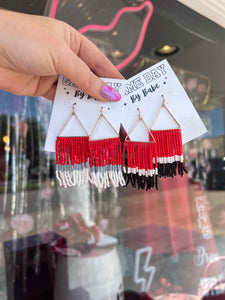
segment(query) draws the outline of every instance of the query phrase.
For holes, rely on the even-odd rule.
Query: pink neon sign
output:
[[[123,61],[118,65],[115,67],[119,70],[126,66],[129,62],[131,62],[136,55],[137,55],[140,50],[143,43],[147,28],[149,22],[152,16],[154,8],[153,9],[153,4],[149,1],[145,1],[143,4],[137,7],[125,7],[118,11],[118,12],[111,23],[112,24],[106,25],[88,25],[83,27],[78,31],[83,34],[88,31],[94,31],[92,30],[103,31],[109,31],[113,29],[116,25],[122,14],[132,12],[138,12],[145,8],[148,8],[148,12],[144,20],[138,40],[136,45],[132,53]],[[55,17],[56,10],[58,2],[58,0],[54,0],[52,8],[51,17]]]
[[[58,0],[54,0],[53,2],[51,11],[50,16],[51,18],[55,18],[55,16],[58,4]]]
[[[153,13],[153,4],[149,1],[145,1],[143,4],[137,7],[125,7],[120,10],[114,18],[111,24],[109,25],[88,25],[80,29],[79,32],[82,33],[89,31],[95,30],[102,31],[109,31],[113,29],[117,23],[122,14],[130,12],[136,12],[140,11],[146,7],[149,9],[149,10],[144,20],[141,31],[140,35],[135,48],[131,54],[123,61],[118,65],[116,67],[117,69],[121,69],[126,66],[129,62],[133,60],[133,58],[137,55],[140,50],[143,43],[147,28],[149,22]]]

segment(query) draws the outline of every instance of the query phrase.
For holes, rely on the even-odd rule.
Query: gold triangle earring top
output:
[[[178,128],[182,128],[181,127],[179,123],[169,109],[166,104],[166,102],[164,96],[165,95],[162,95],[163,101],[162,105],[159,110],[150,127],[150,129],[151,131],[153,127],[161,112],[163,108],[165,108],[169,114],[176,123],[178,126]]]
[[[90,141],[93,136],[96,130],[98,125],[99,125],[100,120],[103,118],[106,122],[111,128],[116,135],[116,138],[120,137],[119,136],[118,132],[116,130],[105,116],[103,113],[103,107],[101,107],[100,110],[100,114],[90,135]]]
[[[125,141],[127,141],[131,142],[129,138],[129,141],[128,139],[130,135],[135,129],[137,125],[141,122],[142,122],[147,131],[151,136],[152,137],[152,141],[148,141],[147,143],[153,143],[155,142],[154,138],[151,133],[149,129],[148,128],[148,127],[143,118],[141,115],[140,109],[138,108],[137,107],[138,113],[138,119],[129,132],[125,138]],[[135,141],[138,142],[140,141]]]
[[[64,129],[65,129],[69,122],[72,118],[74,116],[77,120],[79,124],[80,124],[86,135],[86,136],[90,136],[89,135],[87,131],[82,123],[78,117],[75,111],[75,107],[76,103],[73,103],[72,108],[72,112],[71,114],[61,129],[58,134],[58,136],[60,136]]]

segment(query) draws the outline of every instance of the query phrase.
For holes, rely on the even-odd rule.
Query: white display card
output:
[[[181,84],[166,59],[161,61],[127,80],[125,91],[123,118],[122,124],[127,133],[131,130],[138,118],[138,112],[137,108],[139,108],[142,116],[146,124],[150,127],[162,104],[163,100],[162,95],[164,95],[166,105],[181,127],[183,144],[198,137],[207,131],[198,114]],[[170,129],[178,127],[176,123],[166,110],[164,107],[153,127],[153,129]],[[139,125],[134,129],[130,135],[130,139],[134,141],[148,141],[148,134],[141,122]]]
[[[104,81],[118,91],[123,98],[117,102],[101,102],[94,99],[83,92],[74,84],[63,76],[59,76],[58,84],[49,127],[45,146],[45,150],[54,152],[56,138],[72,112],[72,107],[75,102],[75,111],[89,135],[92,131],[99,116],[101,107],[105,116],[118,133],[121,122],[127,133],[131,130],[138,118],[138,108],[147,126],[150,127],[162,104],[163,100],[162,95],[164,96],[166,105],[181,127],[183,144],[184,144],[202,135],[207,131],[197,112],[191,102],[189,98],[174,72],[166,60],[163,60],[147,69],[127,80],[102,78]],[[152,129],[169,129],[179,127],[169,113],[163,108]],[[102,118],[91,139],[99,139],[115,137],[115,134],[111,127]],[[64,129],[60,136],[82,136],[86,134],[74,116]],[[130,139],[134,141],[149,141],[147,129],[140,122],[130,135]]]
[[[55,141],[61,129],[71,114],[73,105],[75,102],[75,112],[88,133],[90,135],[100,114],[101,107],[103,110],[103,114],[118,133],[119,133],[120,125],[122,118],[123,101],[111,102],[101,102],[92,98],[83,92],[74,84],[69,80],[62,76],[59,76],[58,84],[51,117],[45,146],[45,150],[55,152]],[[63,130],[60,136],[84,136],[86,135],[78,120],[73,116]],[[91,139],[99,139],[115,137],[116,135],[108,123],[102,118],[101,119]],[[124,96],[125,80],[117,79],[109,79],[102,78],[106,83],[106,84],[111,86],[119,92],[123,98]]]

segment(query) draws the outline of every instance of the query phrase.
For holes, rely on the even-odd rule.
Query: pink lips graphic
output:
[[[131,12],[133,13],[141,11],[143,9],[147,8],[148,10],[147,14],[143,22],[139,37],[135,47],[131,54],[123,61],[118,65],[115,67],[119,70],[126,66],[129,62],[133,60],[133,58],[137,55],[140,50],[143,43],[147,28],[149,22],[152,16],[154,8],[153,9],[153,4],[149,1],[144,1],[141,6],[135,7],[125,7],[118,11],[118,12],[114,18],[110,25],[88,25],[84,27],[82,27],[79,31],[80,33],[84,33],[88,31],[109,31],[113,29],[116,25],[121,16],[125,13],[129,13]],[[55,16],[56,10],[57,8],[58,0],[54,0],[53,3],[52,7],[51,16],[53,19]]]

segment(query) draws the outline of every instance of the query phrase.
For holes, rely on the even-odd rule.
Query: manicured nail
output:
[[[114,101],[119,101],[121,99],[121,95],[113,88],[107,85],[104,85],[101,90],[101,96],[107,99],[107,100]]]

